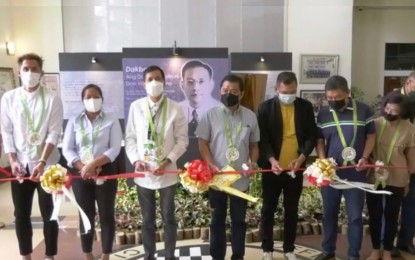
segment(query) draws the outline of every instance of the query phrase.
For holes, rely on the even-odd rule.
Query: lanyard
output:
[[[88,139],[85,131],[85,127],[83,123],[83,121],[81,117],[79,118],[79,122],[81,129],[80,128],[81,140],[83,146],[84,146],[92,152],[93,151],[93,147],[95,143],[97,137],[100,131],[104,119],[104,115],[102,112],[102,118],[97,120],[100,122],[94,127],[93,126],[91,143],[89,143],[89,139]],[[87,117],[86,114],[85,117]]]
[[[395,146],[397,139],[399,135],[401,123],[400,121],[397,128],[394,132],[391,142],[388,147],[386,160],[384,164],[388,165],[391,159],[392,154],[394,146]],[[380,149],[380,141],[382,138],[386,124],[386,120],[384,120],[382,124],[380,132],[378,136],[377,137],[377,154],[379,160],[381,158]]]
[[[40,87],[41,107],[41,114],[39,118],[38,122],[36,126],[34,124],[34,115],[36,112],[34,107],[33,114],[31,115],[29,107],[27,101],[27,99],[22,97],[21,100],[23,107],[24,116],[25,116],[28,122],[28,126],[29,126],[31,132],[35,132],[38,133],[41,126],[44,114],[45,106],[44,98],[44,94],[43,87]]]
[[[240,139],[240,135],[242,127],[242,118],[240,118],[236,128],[236,132],[235,139],[232,139],[231,127],[231,123],[229,117],[226,116],[225,108],[224,107],[223,113],[224,125],[225,129],[225,133],[227,141],[228,147],[236,147]]]
[[[162,112],[162,125],[160,130],[160,134],[158,136],[157,134],[155,125],[154,120],[156,118],[157,112],[155,115],[153,120],[150,109],[150,105],[148,102],[147,111],[147,117],[151,131],[151,134],[152,138],[156,145],[158,147],[162,146],[164,142],[164,135],[166,123],[167,106],[166,102],[166,98],[163,98],[163,100],[160,106],[161,106]],[[157,124],[159,121],[158,119]]]
[[[339,137],[344,148],[348,147],[347,143],[346,142],[344,134],[340,125],[340,124],[336,111],[332,110],[333,119],[334,119]],[[352,141],[349,146],[352,147],[354,147],[355,142],[356,138],[357,128],[357,108],[356,103],[353,99],[352,101],[353,111],[353,136]]]

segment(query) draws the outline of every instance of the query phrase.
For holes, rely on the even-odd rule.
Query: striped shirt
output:
[[[343,165],[342,151],[344,147],[339,136],[332,112],[331,107],[324,107],[319,113],[317,117],[318,137],[320,139],[324,139],[326,147],[326,156],[334,158],[339,166]],[[366,141],[367,135],[375,133],[375,125],[373,119],[373,113],[369,106],[356,100],[357,118],[357,129],[355,142],[353,147],[356,151],[355,163],[362,157]],[[354,135],[353,110],[352,100],[350,98],[347,107],[342,112],[336,111],[339,121],[342,130],[346,141],[347,146],[350,146]],[[357,173],[356,169],[348,169],[346,170],[338,170],[337,174],[340,178],[349,180],[350,181],[366,181],[366,176],[365,171]]]

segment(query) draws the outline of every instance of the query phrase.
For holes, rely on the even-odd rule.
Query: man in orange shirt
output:
[[[262,247],[264,252],[263,260],[272,260],[274,215],[277,207],[279,197],[283,192],[284,200],[284,242],[283,246],[285,259],[295,260],[294,246],[297,224],[298,206],[303,184],[303,175],[301,171],[291,172],[283,171],[287,168],[299,168],[305,166],[306,159],[313,150],[316,144],[317,131],[312,104],[307,100],[296,97],[297,87],[297,79],[295,74],[291,72],[281,72],[277,78],[276,88],[277,96],[261,104],[258,110],[258,122],[260,129],[260,158],[258,162],[259,166],[264,169],[272,169],[274,173],[262,173],[263,205],[261,216]]]

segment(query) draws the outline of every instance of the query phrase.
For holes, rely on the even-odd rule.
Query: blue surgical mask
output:
[[[284,94],[280,93],[279,92],[278,97],[281,103],[286,104],[292,104],[296,99],[296,95],[294,94]]]

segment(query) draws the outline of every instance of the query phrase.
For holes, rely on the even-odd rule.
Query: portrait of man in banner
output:
[[[189,125],[189,137],[194,137],[195,130],[201,117],[205,112],[218,103],[218,100],[214,99],[211,94],[215,84],[213,77],[213,70],[210,65],[199,60],[190,60],[183,64],[181,71],[181,87],[186,99],[182,103],[183,109]]]

